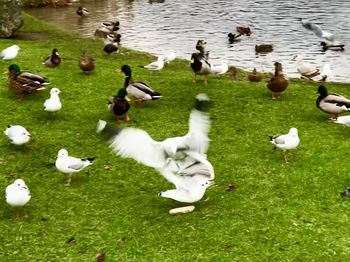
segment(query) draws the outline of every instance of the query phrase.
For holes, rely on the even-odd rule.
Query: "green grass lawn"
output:
[[[9,124],[23,124],[34,138],[23,147],[12,146],[4,135],[0,135],[0,189],[4,193],[6,186],[18,178],[23,178],[31,191],[32,198],[26,207],[31,216],[19,221],[15,220],[15,210],[2,198],[0,206],[0,261],[95,261],[96,253],[105,252],[107,261],[347,261],[350,253],[349,200],[339,195],[349,183],[350,131],[348,127],[328,122],[328,115],[320,111],[315,105],[318,84],[292,79],[280,101],[273,101],[265,81],[258,83],[249,83],[242,71],[240,81],[232,81],[226,76],[209,76],[209,84],[205,85],[202,79],[196,84],[191,83],[192,73],[188,61],[178,59],[159,72],[150,72],[138,67],[155,59],[151,55],[125,49],[109,56],[102,51],[102,40],[85,39],[26,16],[21,35],[42,38],[38,40],[4,39],[0,41],[0,50],[17,43],[21,49],[16,59],[11,61],[0,61],[2,72],[12,63],[17,63],[22,69],[41,74],[47,77],[51,83],[48,89],[31,95],[20,102],[18,95],[7,90],[7,75],[2,75],[0,93],[1,114],[0,129],[4,131]],[[107,99],[123,86],[124,76],[119,71],[123,63],[132,66],[134,79],[147,82],[164,96],[161,100],[147,102],[142,106],[131,105],[130,114],[132,121],[123,125],[143,128],[156,140],[186,134],[188,127],[188,118],[196,93],[206,92],[214,104],[210,112],[212,123],[210,134],[212,141],[208,156],[215,169],[217,186],[208,189],[204,198],[195,204],[196,209],[193,213],[177,216],[168,215],[173,203],[169,200],[159,197],[157,193],[174,187],[153,169],[137,163],[131,159],[123,159],[113,154],[104,140],[94,131],[99,118],[117,126],[115,116],[107,110]],[[54,164],[57,151],[65,147],[71,155],[78,157],[97,157],[95,163],[79,173],[74,174],[71,187],[64,186],[68,176],[57,171]],[[298,128],[301,142],[298,149],[289,154],[290,164],[284,164],[282,152],[273,149],[267,135],[288,132],[290,127]],[[43,102],[48,98],[50,87],[58,87],[61,91],[62,110],[53,116],[43,111]],[[77,66],[82,49],[86,51],[96,59],[96,70],[91,75],[84,75]],[[53,69],[44,67],[41,63],[55,46],[63,59],[61,65]],[[330,92],[337,92],[350,97],[349,85],[327,83]],[[235,191],[226,191],[228,184],[236,185]]]

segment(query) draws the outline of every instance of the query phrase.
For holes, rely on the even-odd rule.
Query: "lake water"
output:
[[[278,1],[272,0],[237,0],[233,1],[225,0],[166,0],[162,1],[128,0],[86,0],[74,3],[70,6],[61,8],[46,8],[26,9],[27,12],[41,19],[51,22],[69,30],[76,31],[87,37],[93,37],[94,32],[99,26],[102,21],[119,19],[120,23],[120,32],[122,36],[122,46],[148,52],[156,55],[171,50],[176,50],[177,55],[182,58],[188,59],[195,50],[195,46],[198,39],[205,39],[207,43],[207,49],[210,53],[210,59],[214,62],[222,61],[250,71],[254,67],[265,72],[272,72],[274,60],[283,63],[285,73],[292,78],[298,76],[295,61],[291,60],[294,55],[301,54],[307,62],[312,63],[321,68],[324,63],[329,63],[332,67],[334,74],[332,81],[350,83],[350,15],[350,0],[323,1],[309,0]],[[311,32],[302,27],[298,18],[303,18],[319,25],[325,30],[332,32],[342,43],[346,44],[345,51],[329,51],[323,52],[320,46],[320,40]],[[252,36],[243,36],[241,41],[233,44],[228,44],[227,33],[235,31],[236,26],[249,26],[252,31]],[[274,51],[266,55],[255,55],[255,44],[273,44]],[[89,17],[81,18],[74,12],[80,4],[86,7],[91,13]]]

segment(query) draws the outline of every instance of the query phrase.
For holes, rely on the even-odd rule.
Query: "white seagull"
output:
[[[270,142],[276,146],[276,148],[283,150],[284,154],[284,158],[286,163],[288,163],[287,154],[287,150],[289,150],[296,149],[299,144],[300,140],[298,136],[298,132],[297,128],[290,128],[289,132],[288,134],[280,135],[270,136]]]
[[[297,62],[297,69],[300,74],[301,74],[302,78],[306,78],[307,79],[312,80],[312,78],[320,74],[320,73],[319,69],[315,66],[309,63],[304,62],[303,57],[304,56],[298,55],[297,55],[292,58]]]
[[[10,60],[16,58],[16,56],[17,56],[20,49],[18,45],[13,45],[3,50],[0,54],[0,58],[4,60]]]
[[[31,135],[23,126],[17,125],[9,125],[5,131],[4,132],[4,133],[13,144],[18,145],[22,145],[30,141]]]
[[[61,172],[69,174],[68,180],[66,186],[70,186],[71,182],[72,174],[78,172],[82,170],[86,167],[92,164],[95,158],[76,158],[68,155],[68,151],[66,149],[63,149],[59,150],[55,164],[57,169]]]
[[[57,88],[52,88],[50,91],[50,98],[46,100],[45,99],[44,106],[44,110],[50,112],[54,112],[58,111],[62,108],[62,104],[61,104],[59,96],[60,92],[61,91]]]
[[[155,168],[159,172],[171,183],[177,188],[160,193],[160,196],[173,199],[180,202],[191,203],[199,201],[204,195],[206,188],[214,184],[213,180],[215,176],[213,167],[207,159],[206,153],[209,146],[209,140],[208,135],[210,127],[210,121],[208,113],[204,112],[209,102],[208,97],[204,94],[199,94],[196,98],[196,106],[191,112],[189,122],[189,131],[185,136],[169,138],[160,142],[153,140],[148,133],[143,130],[135,128],[124,128],[113,130],[106,127],[106,122],[102,120],[99,121],[97,131],[106,133],[110,138],[110,146],[115,153],[123,157],[129,157],[147,166]]]
[[[320,72],[321,80],[322,81],[329,81],[332,77],[333,75],[333,71],[330,65],[331,64],[325,63],[327,64],[324,64]]]
[[[225,74],[228,70],[228,64],[226,63],[212,64],[211,62],[210,67],[211,73],[217,74],[217,75],[221,74]]]
[[[334,123],[344,124],[345,125],[350,126],[350,115],[345,115],[347,116],[340,116],[335,119],[332,119]]]
[[[307,21],[306,21],[301,18],[300,17],[300,21],[303,27],[311,31],[318,37],[325,41],[328,44],[330,44],[334,42],[335,38],[333,34],[327,31],[322,30],[322,28],[314,23]]]
[[[164,62],[166,62],[168,64],[174,60],[175,60],[176,56],[176,52],[173,50],[171,50],[165,54],[164,57]]]
[[[5,192],[6,202],[10,205],[16,207],[16,218],[18,219],[20,218],[18,208],[27,204],[31,198],[30,192],[23,179],[16,179],[12,184],[8,185]]]
[[[144,66],[140,66],[140,67],[150,70],[161,70],[164,66],[164,57],[162,56],[158,56],[158,57],[157,61],[155,61],[149,64]]]

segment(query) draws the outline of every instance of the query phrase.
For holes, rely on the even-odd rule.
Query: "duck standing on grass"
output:
[[[76,158],[68,155],[68,151],[64,149],[60,149],[62,150],[59,150],[55,164],[56,168],[61,172],[64,173],[69,174],[67,184],[65,185],[69,186],[71,185],[72,175],[74,173],[78,172],[82,170],[86,167],[92,164],[95,159],[96,158]]]
[[[13,183],[7,186],[6,189],[5,193],[6,201],[9,205],[16,207],[16,219],[20,219],[19,208],[20,207],[24,206],[28,203],[31,198],[30,192],[23,179],[16,179]],[[24,217],[28,216],[26,212]]]
[[[86,53],[84,50],[80,58],[79,62],[79,66],[81,70],[85,73],[91,73],[95,68],[95,63],[93,58]]]
[[[59,96],[60,92],[61,91],[57,88],[52,88],[50,91],[50,98],[46,100],[45,99],[44,106],[44,110],[50,112],[54,112],[58,111],[62,108],[62,104],[61,104]]]
[[[330,94],[329,95],[326,87],[322,85],[318,86],[318,91],[319,95],[316,101],[316,106],[321,110],[324,112],[331,114],[330,119],[331,120],[336,120],[339,114],[350,110],[350,99],[347,98],[341,95],[334,93]]]
[[[289,83],[287,78],[284,75],[282,71],[282,64],[278,62],[275,62],[274,67],[275,65],[275,73],[274,75],[267,84],[268,89],[271,91],[272,91],[272,99],[275,100],[281,98],[281,93],[287,88],[288,84]]]
[[[118,128],[116,129],[108,128],[105,121],[100,120],[98,124],[97,132],[106,134],[110,139],[110,146],[114,152],[122,157],[129,157],[147,166],[155,168],[161,174],[171,183],[175,185],[176,189],[168,190],[159,194],[160,196],[173,199],[180,202],[189,203],[193,203],[199,201],[204,195],[206,188],[213,184],[214,174],[214,170],[206,155],[210,141],[208,137],[210,126],[210,119],[207,111],[210,105],[208,97],[204,94],[197,94],[195,106],[192,110],[189,119],[189,131],[185,136],[169,138],[160,142],[154,140],[143,130],[135,128]]]
[[[44,90],[46,85],[50,84],[46,79],[46,78],[37,74],[29,73],[31,72],[21,71],[21,70],[19,66],[15,64],[13,64],[8,67],[9,78],[8,83],[8,87],[13,90],[21,94],[22,98],[29,94],[34,92],[37,91]]]
[[[205,58],[202,53],[193,53],[191,57],[191,67],[194,73],[194,75],[192,79],[192,82],[195,83],[197,82],[196,76],[199,75],[203,75],[204,77],[204,83],[207,84],[208,82],[208,76],[211,72],[211,68],[209,63]]]
[[[116,97],[110,97],[108,101],[108,107],[111,112],[115,114],[118,122],[118,124],[122,124],[124,122],[120,119],[123,115],[125,120],[126,121],[130,121],[131,119],[129,115],[126,113],[130,110],[130,105],[128,101],[127,92],[125,88],[120,88]]]
[[[48,67],[52,68],[56,67],[60,64],[61,60],[61,58],[59,56],[57,48],[54,48],[52,51],[51,55],[44,59],[43,64],[44,64]]]
[[[275,145],[275,147],[282,150],[284,155],[284,159],[287,164],[288,162],[287,151],[289,150],[296,149],[300,142],[300,140],[298,136],[298,132],[297,128],[290,128],[289,132],[288,134],[280,135],[269,136],[270,138],[270,142]]]
[[[22,126],[18,125],[9,125],[5,131],[4,132],[4,133],[8,138],[12,144],[18,145],[22,145],[26,143],[28,143],[31,138],[31,134]]]
[[[255,67],[252,72],[253,73],[248,74],[248,80],[251,82],[260,82],[262,80],[262,76],[261,73],[259,73],[256,69]]]
[[[162,97],[160,93],[155,91],[154,89],[147,84],[143,82],[133,82],[132,77],[132,73],[131,69],[129,65],[123,65],[121,69],[121,71],[125,74],[124,87],[126,90],[127,94],[133,97],[134,97],[136,105],[137,104],[143,104],[144,101],[149,100],[156,100],[161,98]]]

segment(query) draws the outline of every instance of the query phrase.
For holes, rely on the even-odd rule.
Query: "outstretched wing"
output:
[[[134,128],[124,128],[115,136],[110,140],[110,146],[115,153],[123,157],[127,157],[132,158],[137,161],[147,166],[155,168],[162,168],[166,162],[167,156],[162,145],[158,142],[153,140],[148,134],[148,133],[140,129]]]

